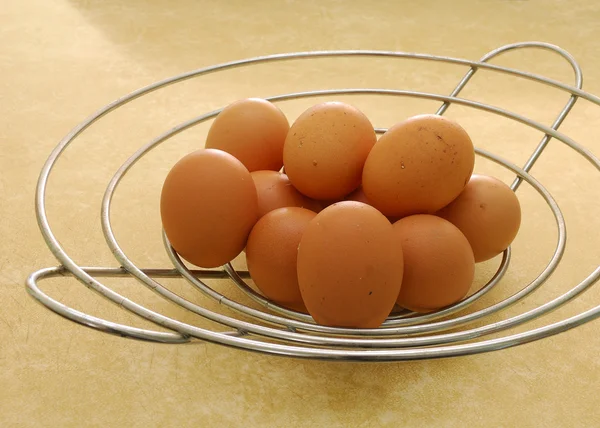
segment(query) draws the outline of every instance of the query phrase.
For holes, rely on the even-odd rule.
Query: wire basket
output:
[[[571,54],[556,46],[539,42],[527,42],[507,45],[490,52],[477,61],[414,53],[360,50],[303,52],[258,57],[216,65],[175,76],[140,89],[107,105],[72,130],[53,150],[42,169],[37,186],[35,205],[38,221],[44,240],[61,265],[38,270],[28,277],[26,287],[31,296],[54,312],[72,321],[106,333],[153,342],[179,344],[201,340],[269,354],[329,360],[399,361],[459,356],[498,350],[530,342],[563,332],[600,317],[600,306],[547,325],[493,338],[488,336],[522,325],[562,306],[591,287],[600,277],[600,266],[596,267],[586,278],[563,294],[528,311],[498,321],[456,331],[451,331],[483,319],[515,304],[542,286],[558,267],[566,246],[566,224],[561,210],[551,194],[529,172],[552,138],[559,140],[600,170],[600,161],[593,153],[557,130],[580,97],[600,106],[600,98],[582,91],[582,70]],[[81,267],[67,254],[50,228],[46,207],[46,191],[49,178],[63,152],[91,125],[125,104],[154,91],[182,81],[229,69],[269,62],[315,58],[320,57],[388,57],[438,62],[464,66],[468,71],[449,95],[394,89],[338,89],[291,93],[267,98],[273,102],[309,97],[360,94],[402,96],[442,102],[437,114],[442,115],[453,104],[465,106],[510,119],[542,132],[544,136],[523,167],[519,167],[483,149],[476,148],[477,155],[495,162],[516,175],[511,187],[515,192],[524,180],[544,199],[554,216],[558,233],[556,247],[548,264],[535,279],[508,298],[476,311],[458,314],[483,296],[499,283],[509,268],[511,249],[505,251],[497,271],[481,289],[454,305],[432,313],[418,314],[407,311],[393,313],[380,328],[372,329],[336,328],[316,325],[310,316],[280,307],[261,296],[246,283],[248,272],[235,270],[230,262],[218,270],[190,270],[173,250],[163,234],[165,249],[174,267],[141,269],[128,258],[115,237],[111,222],[111,206],[114,193],[121,180],[143,155],[176,134],[215,117],[221,108],[182,123],[137,150],[117,171],[108,184],[101,205],[101,226],[107,244],[121,267]],[[494,106],[457,97],[480,68],[538,82],[569,94],[570,99],[550,127],[523,116]],[[72,276],[90,289],[126,310],[156,324],[167,331],[150,330],[117,323],[78,311],[49,296],[38,286],[42,280],[58,276]],[[226,327],[226,331],[195,326],[152,310],[124,296],[97,279],[104,277],[133,277],[165,299],[192,313]],[[568,62],[575,73],[575,85],[571,86],[542,76],[492,64],[488,61],[508,51],[533,48],[552,51]],[[184,278],[191,286],[240,316],[234,317],[208,309],[182,297],[159,282],[161,278]],[[206,280],[227,277],[249,297],[261,305],[258,309],[228,297],[208,285]],[[377,133],[382,134],[387,129],[376,128]]]

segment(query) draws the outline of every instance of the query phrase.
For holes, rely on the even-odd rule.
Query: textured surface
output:
[[[516,41],[541,40],[564,46],[583,64],[587,90],[600,95],[600,6],[597,1],[460,1],[450,2],[344,1],[143,1],[5,0],[0,8],[0,278],[0,420],[1,426],[427,426],[599,426],[600,341],[598,321],[546,340],[490,354],[450,360],[386,364],[346,364],[290,360],[249,353],[203,343],[179,346],[152,345],[105,335],[67,322],[34,302],[24,291],[23,281],[31,270],[56,263],[44,244],[35,222],[33,203],[35,181],[46,156],[62,136],[94,110],[128,92],[165,77],[207,65],[251,56],[298,50],[357,48],[414,51],[476,59],[497,46]],[[246,96],[263,96],[305,89],[355,86],[402,88],[448,93],[465,71],[459,67],[413,61],[342,59],[267,65],[210,76],[155,93],[103,119],[69,149],[49,184],[49,219],[66,250],[82,265],[116,265],[102,238],[99,223],[100,198],[109,179],[126,157],[150,138],[191,117]],[[521,303],[484,322],[512,316],[550,300],[580,280],[599,263],[600,175],[565,146],[553,142],[533,171],[563,206],[570,237],[564,261],[549,283]],[[115,195],[113,225],[125,252],[141,266],[168,266],[168,260],[161,247],[158,202],[161,181],[176,159],[202,145],[208,128],[204,124],[177,137],[152,152],[133,169]],[[477,309],[506,297],[536,276],[550,258],[557,237],[549,210],[527,185],[519,189],[524,221],[514,246],[514,259],[504,285],[484,298]],[[463,93],[549,123],[566,99],[562,93],[528,82],[481,72]],[[542,135],[513,122],[466,108],[453,107],[447,112],[468,130],[475,144],[523,164]],[[56,279],[43,284],[49,294],[79,309],[116,321],[148,326],[69,279]],[[360,107],[377,126],[388,126],[409,115],[436,111],[438,103],[387,97],[339,97]],[[600,155],[600,108],[580,101],[562,129]],[[564,62],[545,52],[518,52],[499,59],[496,63],[517,66],[570,82],[573,74]],[[133,280],[107,280],[119,292],[158,311],[189,322],[210,326],[152,294]],[[530,325],[539,326],[600,304],[598,286],[567,306]],[[172,289],[193,301],[216,307],[180,281],[164,281]],[[509,183],[512,177],[500,168],[478,158],[476,171],[495,174]],[[280,103],[290,120],[316,100]],[[494,261],[477,268],[478,285],[496,266]],[[227,284],[213,283],[234,297],[243,298]]]

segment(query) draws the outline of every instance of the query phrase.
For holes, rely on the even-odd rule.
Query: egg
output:
[[[268,101],[256,98],[250,98],[235,102],[224,109],[214,120],[207,136],[205,147],[218,149],[228,152],[240,160],[249,171],[266,170],[280,170],[283,165],[283,145],[289,129],[289,123],[286,117],[280,109]]]
[[[185,156],[174,165],[166,177],[161,191],[160,209],[163,228],[172,246],[182,258],[200,267],[209,268],[220,266],[235,258],[245,246],[247,237],[258,218],[258,202],[256,189],[250,173],[239,160],[224,151],[212,149],[194,151]]]
[[[261,217],[270,211],[278,208],[287,207],[303,207],[315,212],[320,211],[321,206],[318,202],[307,197],[299,192],[294,188],[286,174],[275,171],[269,171],[264,170],[251,172],[251,175],[257,190],[258,199],[259,217]]]
[[[372,205],[372,204],[366,196],[361,186],[354,191],[350,194],[345,197],[345,200],[356,201],[366,203],[364,204]]]
[[[363,167],[368,154],[376,141],[374,129],[368,118],[361,111],[350,105],[339,102],[326,102],[312,107],[300,115],[292,125],[285,141],[283,156],[286,173],[295,187],[302,193],[314,199],[325,200],[341,199],[360,185]]]
[[[298,311],[306,312],[299,288],[297,273],[297,264],[298,246],[305,229],[316,214],[309,210],[297,207],[289,207],[276,209],[264,215],[253,228],[248,239],[246,249],[246,259],[249,273],[254,282],[261,292],[269,299],[282,306]]]
[[[472,250],[466,238],[458,228],[448,221],[433,215],[422,214],[405,217],[394,223],[393,228],[394,237],[402,244],[404,265],[404,272],[402,286],[397,301],[400,306],[419,312],[425,312],[441,308],[460,301],[467,293],[473,281],[475,264]]]
[[[297,266],[299,287],[304,303],[310,314],[319,325],[356,328],[376,328],[385,320],[394,306],[402,285],[403,269],[402,242],[393,234],[393,226],[378,210],[361,202],[351,201],[343,201],[327,207],[313,218],[305,230],[299,245]]]
[[[437,215],[449,221],[459,228],[468,240],[474,253],[475,262],[481,262],[492,258],[504,251],[511,243],[517,235],[521,221],[521,211],[519,201],[514,192],[503,182],[493,177],[482,175],[473,175],[465,188],[458,197],[447,206],[438,212]]]
[[[320,200],[318,201],[323,209],[328,207],[336,203],[342,202],[342,201],[346,200],[346,197],[342,198],[338,198],[325,200]]]
[[[452,120],[436,115],[420,115],[408,119],[391,127],[378,141],[369,154],[364,166],[362,181],[363,191],[374,206],[387,216],[400,217],[420,213],[434,213],[448,204],[459,195],[467,183],[472,173],[474,165],[474,148],[469,136],[463,128]]]
[[[347,196],[346,196],[344,200],[348,200],[362,202],[369,205],[373,206],[373,204],[367,197],[362,189],[362,187],[360,187],[357,189]],[[388,220],[392,223],[400,219],[397,217],[387,216]]]

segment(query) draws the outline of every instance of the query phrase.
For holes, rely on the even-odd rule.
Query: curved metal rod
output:
[[[111,241],[111,249],[112,249],[114,253],[116,249],[118,254],[118,245],[117,247],[113,247],[114,245]],[[102,217],[103,223],[104,224],[106,225],[107,216],[103,215]],[[110,198],[105,198],[104,201],[105,203],[102,205],[106,206],[106,203],[109,203]],[[111,192],[110,189],[107,189],[107,194],[105,195],[112,194],[112,190]],[[463,100],[466,104],[473,103],[473,102]],[[556,264],[558,264],[558,258],[555,259]],[[282,333],[277,332],[276,334],[281,335]],[[391,93],[395,93],[397,91],[391,91]],[[538,284],[538,285],[542,283],[543,279]],[[125,169],[129,167],[125,167],[125,163],[124,165]],[[103,212],[108,212],[104,210],[103,210]],[[110,225],[108,222],[108,226],[110,227]],[[247,327],[245,324],[243,327]],[[134,266],[132,268],[136,269]],[[335,331],[336,333],[340,331]],[[490,107],[485,107],[488,108],[492,108]],[[114,182],[118,182],[118,180]],[[125,260],[121,260],[119,261],[123,261]],[[155,314],[153,315],[157,315],[159,314]]]
[[[583,74],[580,66],[572,55],[567,51],[555,45],[543,42],[535,42],[519,42],[503,46],[491,51],[483,56],[479,61],[482,63],[486,63],[495,57],[514,50],[525,48],[535,48],[547,50],[559,54],[570,64],[573,69],[575,77],[575,87],[581,90],[583,82]],[[478,67],[471,67],[452,92],[450,96],[458,96],[477,71]],[[559,115],[560,123],[556,125],[556,121],[552,126],[553,130],[558,128],[575,103],[576,97],[575,100],[570,100]],[[449,109],[450,103],[444,102],[435,114],[442,115]],[[522,168],[528,172],[528,169]]]
[[[26,282],[29,294],[36,300],[59,315],[87,327],[93,328],[102,332],[124,337],[162,343],[186,343],[190,341],[190,336],[175,333],[154,331],[145,329],[141,329],[113,322],[86,314],[71,308],[50,297],[41,291],[37,284],[40,280],[63,276],[67,270],[63,267],[52,267],[38,270],[29,275]]]
[[[296,346],[288,346],[245,340],[238,342],[241,338],[224,333],[218,343],[246,350],[299,358],[313,358],[327,360],[369,361],[391,361],[442,358],[476,354],[498,350],[523,344],[542,339],[571,329],[600,317],[600,306],[599,306],[567,319],[542,327],[522,333],[495,339],[475,343],[418,349],[386,350],[345,350],[304,348]],[[142,335],[134,335],[130,336],[124,332],[103,329],[93,323],[81,322],[82,325],[110,333],[133,338],[148,339]],[[46,296],[38,288],[34,280],[28,280],[27,285],[29,290],[37,290],[41,296]],[[590,277],[579,285],[588,289],[595,281]],[[78,320],[72,317],[74,311],[70,308],[66,318],[79,322]],[[29,277],[35,276],[39,280],[43,279],[42,270]],[[50,309],[54,310],[53,306],[49,305],[39,300]],[[60,268],[46,268],[48,269],[64,269]],[[600,269],[596,270],[600,273]]]
[[[509,246],[502,254],[500,266],[490,280],[482,287],[474,293],[455,304],[445,308],[424,314],[420,314],[410,311],[395,316],[391,316],[384,322],[380,328],[387,328],[399,325],[411,325],[418,324],[447,316],[458,312],[464,309],[492,290],[500,281],[506,273],[508,269],[511,257],[511,249]],[[245,272],[236,271],[230,263],[225,265],[224,270],[235,284],[250,297],[268,309],[290,318],[313,323],[312,317],[279,306],[268,300],[256,292],[243,280],[242,276]],[[301,318],[297,315],[305,315],[307,319]],[[404,320],[400,323],[396,321]]]
[[[80,125],[62,140],[52,153],[43,168],[38,183],[38,191],[36,196],[38,220],[43,235],[55,256],[83,282],[91,288],[99,291],[103,286],[87,276],[66,254],[50,230],[45,213],[45,189],[48,176],[56,160],[72,140],[94,122],[116,108],[140,96],[170,84],[205,73],[252,63],[272,61],[279,59],[295,59],[307,57],[330,56],[388,56],[413,58],[467,65],[479,64],[471,61],[417,54],[396,53],[373,51],[343,51],[341,52],[326,52],[287,54],[256,58],[212,67],[178,76],[149,86],[133,93],[109,105]],[[383,351],[343,351],[339,355],[333,350],[309,349],[251,341],[241,338],[233,338],[201,329],[192,329],[203,338],[214,340],[227,345],[277,354],[325,358],[370,359],[405,359],[439,357],[486,351],[522,343],[570,328],[582,322],[596,318],[600,309],[595,309],[546,327],[522,334],[479,343],[446,347],[413,350]],[[516,75],[538,81],[570,92],[600,105],[599,98],[567,85],[534,75],[496,66],[481,63],[480,67]],[[537,128],[562,141],[584,156],[598,168],[598,163],[593,154],[570,139],[546,127],[533,125]],[[165,320],[174,329],[188,330],[190,326],[159,316],[127,300],[123,300],[121,304],[127,305],[129,309],[139,309],[150,319],[162,325]],[[496,113],[514,119],[531,126],[536,123],[496,108]],[[598,279],[600,267],[573,290],[588,286]],[[437,97],[437,99],[460,103],[459,99]],[[109,295],[118,300],[121,296],[109,290]],[[480,348],[485,343],[486,349]]]
[[[583,83],[583,74],[580,66],[575,59],[570,53],[563,49],[551,44],[540,42],[522,42],[503,46],[492,51],[482,57],[479,61],[484,63],[504,53],[521,48],[535,48],[549,50],[562,56],[571,66],[574,72],[575,80],[575,87],[581,90]],[[545,134],[536,148],[523,167],[524,171],[529,172],[535,163],[539,158],[551,139],[551,135]],[[557,130],[561,125],[574,106],[577,99],[577,95],[572,95],[551,126],[552,129]],[[458,96],[459,94],[477,71],[477,67],[471,67],[452,92],[450,96]],[[517,176],[511,185],[511,190],[516,191],[522,182],[521,178]],[[443,115],[450,105],[450,104],[445,101],[435,114]]]
[[[381,343],[379,343],[379,345],[384,345]]]

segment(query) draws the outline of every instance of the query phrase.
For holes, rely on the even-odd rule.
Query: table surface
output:
[[[584,69],[586,90],[600,95],[600,4],[596,1],[380,1],[158,1],[7,0],[0,9],[0,219],[0,339],[0,426],[389,426],[600,426],[598,390],[600,375],[598,321],[534,343],[490,353],[451,359],[389,363],[345,363],[290,359],[241,351],[203,342],[185,345],[159,345],[110,336],[65,320],[35,302],[24,290],[28,273],[57,263],[40,236],[34,213],[34,189],[41,166],[56,143],[88,115],[122,95],[169,76],[213,64],[259,55],[296,51],[340,49],[371,49],[428,53],[476,60],[494,48],[513,42],[540,40],[568,49]],[[295,61],[234,70],[185,82],[143,98],[105,117],[76,140],[60,161],[48,184],[48,215],[54,232],[69,255],[80,265],[117,266],[103,240],[99,221],[100,200],[110,177],[134,150],[155,136],[188,119],[246,96],[266,96],[301,90],[352,87],[385,87],[448,94],[467,69],[461,66],[421,61],[378,58],[346,58]],[[565,215],[569,239],[562,263],[547,283],[515,306],[464,328],[471,328],[514,316],[554,299],[574,286],[598,266],[600,242],[600,174],[578,154],[554,139],[531,172],[554,194]],[[157,203],[161,182],[171,164],[184,154],[201,146],[209,124],[200,125],[171,139],[146,156],[125,179],[115,196],[112,218],[115,233],[128,256],[142,267],[169,267],[161,242]],[[517,191],[523,207],[523,226],[515,243],[512,265],[502,284],[466,312],[480,309],[511,296],[540,273],[556,249],[556,227],[550,210],[531,187],[524,185]],[[462,96],[506,108],[549,125],[569,97],[564,92],[518,78],[480,70]],[[522,124],[468,107],[452,106],[447,112],[468,130],[476,144],[522,166],[543,135]],[[47,294],[79,310],[117,322],[148,328],[153,326],[106,301],[71,278],[60,278],[41,283]],[[386,127],[410,115],[435,111],[440,102],[403,97],[339,96],[364,110],[377,126]],[[493,63],[537,73],[571,84],[574,74],[565,60],[550,52],[531,50],[507,54]],[[162,299],[131,279],[106,279],[106,284],[129,298],[177,319],[223,331],[227,328],[201,320]],[[581,99],[560,130],[599,155],[600,108]],[[499,337],[561,320],[600,304],[598,285],[560,309],[532,323],[487,337]],[[189,300],[234,316],[177,279],[164,284]],[[291,121],[316,99],[304,99],[280,103]],[[495,174],[509,183],[513,178],[505,169],[479,158],[476,171]],[[230,284],[216,280],[209,285],[235,299],[248,300]],[[477,267],[477,287],[497,268],[498,259]]]

